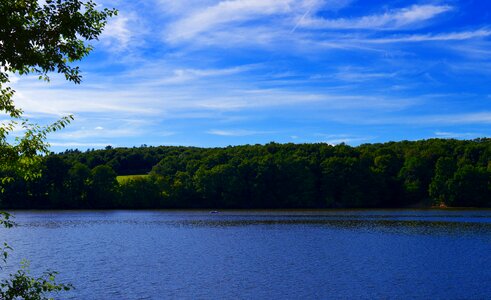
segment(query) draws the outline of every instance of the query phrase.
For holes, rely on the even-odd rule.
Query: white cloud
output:
[[[362,82],[367,81],[393,78],[397,76],[397,72],[379,72],[372,70],[357,67],[349,66],[339,68],[339,71],[332,76],[333,77],[340,80],[350,82]],[[327,77],[324,75],[314,75],[313,79]]]
[[[377,44],[409,42],[461,40],[490,36],[488,29],[442,34],[423,34],[377,38],[359,32],[355,34],[349,30],[407,30],[418,29],[426,25],[429,21],[456,8],[449,5],[439,4],[422,4],[396,9],[390,9],[383,13],[351,18],[327,19],[318,16],[330,10],[335,11],[348,5],[352,1],[344,0],[248,0],[204,1],[200,3],[192,0],[177,1],[174,5],[165,0],[160,0],[161,6],[169,5],[172,17],[164,22],[164,41],[172,45],[185,43],[192,47],[187,49],[218,47],[228,48],[240,48],[253,46],[275,51],[287,49],[291,52],[306,52],[331,50],[370,51],[387,53],[386,49],[381,49]],[[298,26],[304,30],[296,30]],[[339,29],[347,31],[338,32]]]
[[[447,115],[438,115],[416,118],[420,120],[419,121],[427,123],[434,123],[457,124],[473,124],[478,123],[487,124],[491,124],[491,112],[478,112],[476,113],[470,113]]]
[[[485,135],[477,133],[473,133],[467,132],[463,133],[455,132],[450,132],[438,131],[434,133],[437,137],[446,138],[471,138],[481,136],[485,136]]]
[[[449,48],[453,50],[455,54],[456,54],[468,60],[478,61],[479,64],[484,61],[489,61],[489,58],[491,58],[491,49],[489,41],[483,39],[480,40],[475,40],[464,43],[454,43],[453,45],[449,45]],[[479,67],[478,68],[474,68],[474,70],[485,71],[485,68]],[[486,71],[491,71],[488,67]]]
[[[350,4],[351,0],[235,0],[213,1],[198,1],[190,0],[176,1],[160,0],[165,10],[170,2],[177,2],[169,5],[173,21],[165,27],[165,40],[170,43],[189,42],[194,44],[211,45],[218,44],[231,46],[232,44],[255,43],[266,45],[274,39],[281,40],[288,39],[302,17],[312,12],[320,10],[327,11],[331,10],[335,11]]]
[[[108,146],[117,147],[115,146],[118,146],[113,143],[88,143],[70,142],[49,142],[50,146],[55,147],[62,147],[66,148],[73,147],[90,148],[95,147],[93,148],[98,148]]]
[[[298,27],[320,29],[364,29],[369,30],[392,29],[411,28],[415,26],[420,26],[422,22],[426,21],[452,9],[452,7],[445,5],[412,5],[414,6],[396,10],[392,10],[383,14],[371,15],[358,18],[327,19],[315,17],[304,17],[298,21]]]
[[[50,89],[48,86],[43,87],[30,87],[22,84],[23,80],[20,80],[15,98],[16,104],[25,111],[28,115],[37,114],[60,116],[71,114],[84,113],[113,113],[146,115],[158,113],[153,109],[144,104],[147,101],[141,100],[141,94],[127,90],[123,91],[115,89],[108,90],[104,89],[100,90],[96,89],[71,89],[68,85],[63,88]]]
[[[232,23],[243,22],[256,19],[263,16],[286,13],[292,10],[291,4],[295,1],[291,0],[235,0],[233,1],[222,1],[217,4],[191,14],[179,20],[168,27],[167,40],[171,42],[182,40],[189,40],[203,32],[212,31],[216,28],[222,26]]]
[[[191,81],[195,81],[203,78],[224,76],[238,74],[250,70],[255,66],[249,65],[244,66],[238,66],[230,68],[218,69],[177,69],[173,70],[171,75],[167,76],[164,75],[162,78],[154,79],[147,82],[147,84],[159,85],[166,84],[176,84],[183,83]]]
[[[389,43],[412,42],[442,41],[459,41],[472,39],[483,38],[491,36],[491,30],[485,29],[481,29],[473,31],[467,31],[447,33],[438,34],[412,35],[397,37],[388,38],[372,39],[363,40],[363,42],[372,43],[378,43],[382,44]]]
[[[447,34],[424,34],[383,38],[375,38],[367,36],[341,33],[333,30],[327,35],[326,29],[365,30],[408,30],[420,28],[426,24],[425,22],[454,9],[452,6],[431,4],[415,5],[400,9],[393,9],[381,14],[370,15],[357,18],[325,19],[315,16],[321,12],[332,10],[348,5],[351,1],[291,0],[231,0],[209,3],[188,10],[178,9],[172,21],[165,27],[165,41],[172,44],[186,42],[198,47],[209,47],[216,46],[228,48],[249,46],[254,45],[275,51],[287,48],[291,51],[306,51],[313,48],[324,49],[343,49],[359,51],[382,51],[374,46],[368,47],[368,45],[403,42],[461,40],[487,36],[489,32],[485,29]],[[297,27],[304,29],[300,32],[296,32]],[[324,30],[320,36],[318,29]]]
[[[110,18],[100,38],[100,40],[106,51],[115,52],[120,52],[130,50],[134,51],[134,48],[142,46],[146,32],[142,23],[142,19],[136,13],[127,11],[118,13],[118,15]]]
[[[175,134],[160,127],[157,131],[154,127],[155,121],[128,119],[120,117],[122,116],[110,117],[81,116],[75,118],[71,125],[63,130],[53,133],[48,136],[48,141],[59,144],[70,146],[89,147],[93,145],[95,147],[111,144],[109,141],[119,140],[124,141],[150,135],[154,137],[166,137]],[[100,125],[95,127],[93,125],[94,123]]]
[[[164,14],[169,15],[181,15],[186,13],[189,14],[189,13],[197,10],[201,10],[206,7],[216,4],[217,0],[161,0],[157,0],[160,9]]]
[[[250,70],[250,66],[239,66],[234,68],[216,69],[199,69],[175,68],[174,77],[165,75],[160,80],[157,72],[151,72],[150,78],[123,74],[113,77],[93,77],[85,84],[75,89],[68,83],[51,88],[47,84],[35,85],[27,78],[22,78],[16,85],[17,91],[16,102],[27,114],[36,116],[45,115],[58,117],[72,113],[77,119],[88,114],[99,117],[118,118],[139,118],[144,120],[178,118],[191,118],[203,115],[208,116],[213,112],[222,113],[255,109],[320,106],[335,110],[367,109],[398,110],[415,105],[417,100],[406,98],[388,97],[376,95],[364,95],[353,91],[340,93],[306,89],[295,89],[290,87],[266,88],[257,87],[266,82],[256,76],[241,73]],[[112,128],[101,124],[90,124],[87,128],[99,126],[103,129]],[[184,83],[179,85],[169,85],[172,83]]]
[[[212,135],[225,136],[249,136],[253,135],[270,134],[275,132],[269,131],[261,131],[245,130],[239,129],[237,130],[210,130],[205,133],[207,133]]]
[[[387,125],[391,124],[395,125],[400,124],[407,125],[405,124],[415,125],[413,124],[422,125],[434,124],[441,125],[450,125],[473,124],[491,124],[491,112],[470,112],[472,113],[450,114],[438,114],[422,116],[401,116],[397,118],[386,117],[359,119],[356,120],[357,123],[370,125],[381,124]]]
[[[10,83],[13,84],[17,83],[20,79],[20,76],[16,74],[11,72],[7,72],[7,73],[9,80]]]
[[[67,140],[77,140],[91,138],[114,138],[125,137],[136,136],[140,135],[144,133],[141,129],[129,128],[114,128],[110,129],[93,129],[95,130],[87,129],[80,129],[71,131],[67,130],[61,131],[52,135],[53,138]]]
[[[374,96],[352,95],[340,95],[324,93],[315,93],[290,91],[277,89],[257,89],[255,90],[248,90],[236,91],[231,95],[215,96],[211,96],[207,98],[202,98],[195,102],[195,107],[219,111],[238,111],[248,109],[253,109],[277,107],[283,108],[296,106],[305,108],[310,106],[325,107],[332,111],[338,110],[365,109],[397,110],[414,105],[418,101],[413,99],[402,99],[394,97],[390,98]]]

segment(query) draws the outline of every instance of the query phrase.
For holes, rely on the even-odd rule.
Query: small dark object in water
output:
[[[210,214],[218,214],[219,212],[215,210],[216,211],[210,211]]]

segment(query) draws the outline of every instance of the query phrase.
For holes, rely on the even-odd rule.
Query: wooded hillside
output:
[[[156,147],[114,148],[108,147],[104,150],[91,150],[84,152],[73,150],[45,157],[42,177],[32,182],[26,182],[19,178],[6,187],[6,192],[0,196],[2,206],[6,208],[326,208],[349,207],[427,207],[441,204],[460,207],[491,207],[491,139],[479,139],[468,141],[445,139],[431,139],[413,142],[407,141],[362,145],[354,148],[343,144],[335,146],[324,144],[283,144],[249,145],[219,148],[174,147],[166,146]],[[151,175],[116,181],[116,175],[147,174]]]

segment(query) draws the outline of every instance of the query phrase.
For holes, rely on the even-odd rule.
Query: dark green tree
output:
[[[433,199],[433,204],[438,206],[442,205],[443,207],[446,203],[451,201],[452,197],[450,189],[450,184],[455,172],[456,168],[456,163],[454,159],[447,157],[442,157],[437,160],[435,168],[435,174],[429,187],[429,196]]]
[[[332,157],[323,161],[322,165],[323,179],[323,192],[327,206],[330,207],[357,207],[361,205],[368,196],[362,188],[360,177],[364,173],[357,158],[349,157]]]
[[[423,158],[417,155],[411,155],[405,159],[405,161],[399,173],[399,178],[402,182],[405,198],[404,202],[408,204],[415,204],[427,202],[427,192],[431,177],[430,173],[433,168],[429,166],[428,162]]]
[[[491,174],[486,168],[469,165],[463,165],[455,173],[449,184],[449,192],[451,195],[451,199],[450,204],[453,206],[458,206],[487,207],[491,206]]]
[[[146,178],[136,178],[127,181],[121,184],[119,188],[120,194],[119,206],[122,208],[127,208],[131,209],[135,208],[140,209],[145,209],[158,208],[160,205],[161,195],[160,190],[158,186],[153,180]]]
[[[374,178],[372,189],[377,189],[377,197],[379,205],[388,207],[401,205],[394,199],[400,199],[402,196],[402,187],[400,179],[398,177],[399,170],[401,169],[403,163],[395,151],[387,149],[379,149],[374,154],[373,163],[370,168]]]
[[[116,179],[116,174],[112,168],[106,165],[101,165],[94,168],[91,172],[91,176],[89,185],[88,198],[90,207],[95,208],[111,208],[118,200],[118,183]]]
[[[44,164],[45,168],[43,171],[47,189],[50,206],[55,207],[62,207],[65,202],[64,199],[67,193],[65,185],[65,181],[68,175],[68,171],[70,167],[64,160],[57,156],[47,156]]]
[[[85,165],[77,162],[72,166],[68,172],[68,188],[67,186],[69,200],[68,201],[67,206],[75,208],[88,208],[88,188],[91,172],[89,168]]]

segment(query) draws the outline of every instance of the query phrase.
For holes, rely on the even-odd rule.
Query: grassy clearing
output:
[[[117,176],[117,180],[119,184],[125,183],[132,180],[140,179],[144,179],[148,177],[150,175],[145,174],[143,175],[131,175]]]

